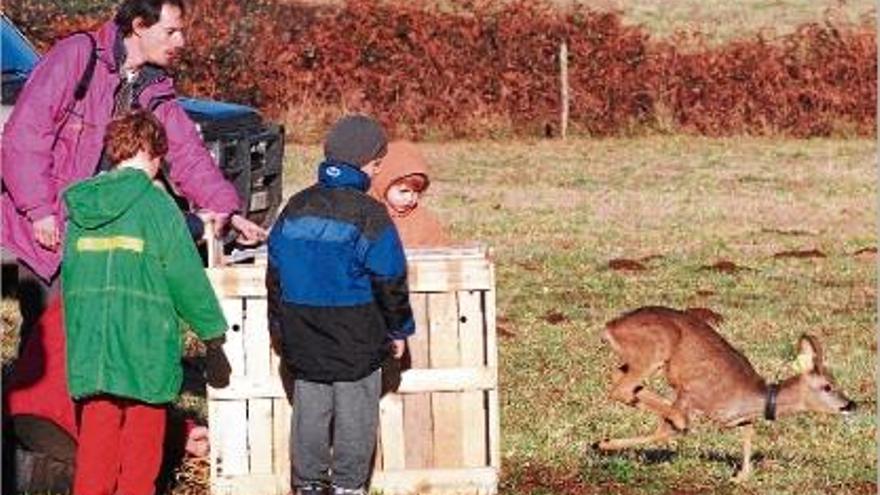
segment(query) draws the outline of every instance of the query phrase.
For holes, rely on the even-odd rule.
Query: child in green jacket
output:
[[[69,217],[62,272],[62,285],[67,335],[67,357],[70,394],[81,404],[74,494],[152,494],[161,463],[167,404],[177,397],[182,381],[181,359],[183,346],[182,319],[208,344],[208,381],[217,387],[228,383],[229,367],[221,347],[227,325],[181,214],[170,196],[152,183],[168,146],[163,126],[149,112],[137,111],[110,122],[104,141],[104,152],[115,168],[92,179],[79,182],[63,194]]]

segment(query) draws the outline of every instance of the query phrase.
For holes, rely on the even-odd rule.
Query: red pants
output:
[[[165,405],[152,405],[126,399],[109,396],[100,396],[83,402],[81,416],[73,494],[78,495],[112,495],[116,493],[127,495],[153,495],[155,491],[155,482],[161,466],[166,415]]]

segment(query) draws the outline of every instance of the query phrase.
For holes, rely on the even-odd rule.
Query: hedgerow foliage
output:
[[[770,40],[758,36],[717,46],[703,46],[697,41],[653,41],[641,27],[623,25],[620,14],[578,8],[565,10],[540,2],[463,1],[442,3],[446,8],[370,0],[350,0],[342,4],[314,5],[281,0],[194,0],[189,3],[187,57],[177,69],[177,82],[183,93],[253,104],[273,118],[285,121],[293,134],[313,138],[344,110],[373,113],[398,135],[482,138],[499,134],[548,135],[558,134],[560,107],[560,43],[567,42],[571,107],[569,124],[574,131],[603,137],[643,131],[684,132],[716,136],[742,134],[795,136],[872,135],[876,130],[877,70],[876,36],[872,25],[842,26],[826,22],[804,25],[793,33]],[[46,1],[28,0],[7,7],[7,13],[43,47],[67,32],[97,25],[112,11],[58,15]]]

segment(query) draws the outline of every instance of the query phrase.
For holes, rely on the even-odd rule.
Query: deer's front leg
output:
[[[751,461],[752,451],[752,442],[754,437],[755,429],[753,424],[748,424],[742,428],[743,450],[743,460],[741,468],[732,479],[733,482],[738,483],[746,481],[750,476],[752,469]]]
[[[639,445],[664,441],[674,437],[678,432],[675,428],[662,417],[660,417],[660,421],[658,427],[652,434],[641,436],[628,438],[606,439],[593,444],[593,448],[604,451],[618,450],[628,448]]]

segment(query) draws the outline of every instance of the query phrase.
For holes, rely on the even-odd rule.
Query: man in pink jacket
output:
[[[18,259],[20,298],[22,304],[24,345],[13,376],[5,385],[7,408],[14,420],[21,418],[40,425],[23,429],[31,431],[57,427],[76,438],[73,404],[67,394],[64,357],[52,353],[64,348],[60,314],[61,305],[57,283],[66,218],[60,195],[72,183],[91,177],[103,169],[102,144],[106,126],[112,117],[136,108],[147,108],[164,124],[168,137],[168,179],[182,195],[209,212],[219,228],[229,222],[246,243],[266,238],[265,230],[236,213],[240,200],[233,185],[225,180],[204,145],[195,126],[175,99],[174,83],[164,70],[173,63],[184,45],[183,18],[185,12],[182,0],[123,0],[115,18],[90,35],[78,34],[62,39],[41,59],[21,92],[2,134],[3,189],[0,198],[3,251]],[[74,93],[94,54],[94,70],[84,95]]]

